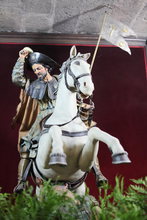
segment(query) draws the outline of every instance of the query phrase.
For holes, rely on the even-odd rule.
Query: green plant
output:
[[[62,193],[57,193],[53,188],[50,182],[45,182],[39,198],[32,194],[33,190],[31,186],[25,191],[20,194],[0,194],[0,220],[21,220],[19,219],[26,220],[78,220],[83,220],[96,219],[93,211],[92,210],[95,205],[93,201],[95,199],[88,195],[82,197],[71,193],[72,197],[67,196],[69,191]]]
[[[117,220],[146,220],[147,218],[147,177],[138,179],[139,180],[132,179],[133,184],[130,184],[130,185],[127,190],[124,190],[124,179],[120,177],[116,177],[116,183],[114,188],[112,189],[109,185],[105,185],[102,190],[101,188],[99,191],[100,197],[99,195],[100,205],[101,211],[99,215],[99,220],[112,220],[110,219]]]
[[[33,193],[33,189],[34,188],[30,187],[25,191],[20,194],[14,194],[0,193],[0,220],[66,220],[130,220],[147,220],[146,214],[147,212],[147,177],[138,179],[138,180],[133,179],[129,187],[125,191],[124,186],[124,178],[120,177],[116,177],[116,182],[115,187],[112,188],[110,185],[106,185],[102,188],[99,189],[99,195],[100,209],[98,203],[95,198],[89,195],[89,191],[87,191],[86,195],[82,197],[71,193],[71,197],[69,191],[65,191],[64,193],[57,193],[49,182],[45,182],[39,198],[39,200]]]

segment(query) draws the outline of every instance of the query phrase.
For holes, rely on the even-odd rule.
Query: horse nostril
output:
[[[86,87],[86,82],[84,82],[84,86]]]

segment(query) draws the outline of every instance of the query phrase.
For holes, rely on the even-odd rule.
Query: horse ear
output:
[[[85,53],[87,54],[83,54],[84,59],[87,60],[88,60],[91,54],[89,53]]]
[[[77,55],[77,50],[75,45],[73,46],[72,47],[70,51],[70,58],[72,58]]]

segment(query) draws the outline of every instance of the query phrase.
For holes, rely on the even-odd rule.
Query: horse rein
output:
[[[80,116],[78,114],[75,116],[69,121],[62,124],[54,124],[54,125],[59,126],[60,126],[60,127],[65,125],[71,122],[76,118]],[[46,122],[49,117],[45,119],[47,120],[44,121],[43,127],[46,128],[51,128],[49,127],[54,126],[52,125],[45,124]]]

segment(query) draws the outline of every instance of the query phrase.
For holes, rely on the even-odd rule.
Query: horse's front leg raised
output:
[[[114,164],[129,163],[131,162],[129,158],[128,159],[128,154],[124,149],[117,138],[101,130],[97,127],[93,127],[95,128],[90,128],[92,129],[91,131],[91,135],[93,135],[93,138],[103,142],[107,145],[109,149],[112,153],[112,163]]]
[[[93,164],[93,160],[94,162],[98,152],[98,141],[102,141],[103,142],[107,145],[109,149],[112,153],[112,163],[115,164],[125,163],[129,163],[131,162],[128,157],[127,155],[128,155],[127,153],[122,146],[117,138],[112,136],[96,127],[94,127],[90,129],[88,133],[88,140],[83,149],[81,155],[79,164],[81,169],[84,171],[85,171],[92,167]]]
[[[48,166],[49,160],[49,156],[51,152],[52,140],[51,135],[50,137],[49,133],[46,133],[44,134],[40,137],[38,151],[36,159],[37,164],[39,164],[39,166],[45,169],[49,168],[49,164]]]
[[[49,165],[59,165],[66,166],[67,164],[66,159],[66,155],[63,150],[63,146],[62,133],[61,128],[58,126],[52,126],[49,131],[49,135],[51,136],[52,142],[52,148],[51,152],[50,157]]]
[[[95,160],[96,162],[96,158],[98,153],[99,146],[99,142],[98,139],[94,139],[93,134],[91,132],[91,128],[88,133],[88,139],[82,150],[79,160],[79,167],[81,170],[85,172],[90,170],[93,166]]]

